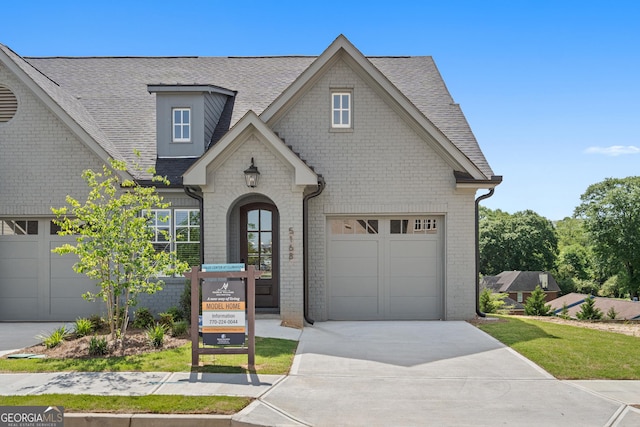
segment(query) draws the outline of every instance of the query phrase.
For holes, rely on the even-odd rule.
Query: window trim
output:
[[[352,91],[341,89],[343,90],[335,90],[331,92],[331,129],[352,129],[353,117],[353,95]],[[342,97],[347,95],[349,104],[346,109],[342,104]],[[345,111],[348,113],[347,120],[348,118],[348,123],[346,124],[342,122],[342,115]],[[335,99],[336,95],[340,97],[340,105],[337,109],[335,106]],[[335,117],[335,113],[339,111],[340,122],[336,124]]]
[[[191,139],[192,133],[192,111],[191,107],[171,107],[171,116],[172,126],[171,130],[172,140],[173,143],[189,143],[193,140]],[[182,121],[183,116],[182,112],[188,111],[189,120],[186,123],[184,122],[177,123],[175,119],[176,119],[176,112],[180,111],[180,116]],[[187,129],[189,136],[188,138],[181,137],[176,139],[176,130],[178,126],[180,129],[180,135],[184,135],[184,130]]]
[[[178,252],[177,246],[183,244],[196,244],[201,245],[202,241],[202,234],[201,213],[198,208],[168,208],[164,209],[151,209],[143,211],[143,215],[147,215],[147,211],[151,213],[149,219],[151,220],[155,218],[156,223],[148,225],[154,232],[152,241],[157,250],[161,250]],[[191,241],[191,232],[189,232],[189,241],[177,241],[177,228],[199,228],[199,241]],[[163,223],[160,228],[165,229],[168,222],[169,230],[168,240],[158,240],[159,230],[157,221],[160,212],[168,212],[167,222]],[[181,225],[177,224],[177,212],[186,212],[189,219],[189,225]],[[199,217],[197,225],[190,223],[190,212],[197,212]],[[198,248],[198,255],[200,252],[200,248]],[[160,248],[163,244],[165,248]],[[164,215],[159,216],[164,217]]]

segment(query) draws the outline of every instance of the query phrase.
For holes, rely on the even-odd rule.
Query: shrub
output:
[[[177,337],[186,336],[188,333],[189,325],[187,321],[185,320],[180,320],[182,321],[173,322],[172,326],[171,327],[171,336],[173,337]]]
[[[173,325],[174,319],[173,314],[166,312],[162,312],[164,313],[158,313],[159,317],[159,323],[163,325],[165,328],[169,328]]]
[[[508,311],[504,299],[509,295],[505,293],[494,293],[489,288],[484,288],[480,295],[479,303],[481,311],[485,313],[500,313]]]
[[[551,307],[546,303],[545,298],[545,294],[541,287],[538,285],[532,293],[530,297],[529,296],[525,302],[525,314],[535,316],[546,316],[550,315]]]
[[[180,299],[179,304],[179,308],[182,313],[183,318],[190,323],[191,319],[191,284],[190,280],[186,280]],[[202,288],[203,287],[199,286],[199,301],[203,300],[202,299]],[[201,304],[199,304],[199,314],[203,314],[201,312],[202,309]]]
[[[570,318],[568,310],[568,306],[566,302],[564,302],[560,313],[559,316],[560,317],[564,319],[568,319]]]
[[[74,327],[76,336],[79,337],[87,336],[93,332],[94,325],[93,325],[92,321],[87,318],[78,318],[75,322]]]
[[[154,318],[149,309],[144,307],[142,307],[135,311],[134,316],[134,320],[133,325],[134,327],[143,329],[153,325],[154,323]]]
[[[581,320],[597,320],[601,319],[603,315],[600,309],[595,306],[595,299],[592,297],[588,297],[582,305],[580,311],[576,313],[576,317]]]
[[[164,336],[166,332],[166,327],[160,323],[156,323],[156,324],[148,326],[146,332],[148,341],[150,345],[154,348],[161,348],[164,343]]]
[[[618,314],[619,314],[615,309],[613,306],[607,311],[607,317],[611,320],[615,320]]]
[[[68,337],[69,333],[65,326],[61,326],[53,331],[48,335],[40,336],[46,348],[50,349],[55,347],[59,345]]]
[[[108,348],[107,339],[104,337],[97,337],[95,334],[91,339],[89,343],[89,355],[94,356],[100,356],[108,354]]]
[[[167,313],[171,314],[173,317],[173,321],[175,321],[186,320],[184,316],[184,314],[181,309],[176,306],[171,306],[173,307],[168,308],[166,312]]]
[[[94,314],[89,317],[89,319],[91,322],[93,326],[93,330],[96,331],[100,330],[106,327],[106,323],[104,319],[98,314]]]

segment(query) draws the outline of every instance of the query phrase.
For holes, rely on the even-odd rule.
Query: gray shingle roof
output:
[[[147,92],[147,84],[205,84],[214,85],[237,92],[230,124],[235,124],[249,109],[260,114],[314,61],[315,57],[292,56],[272,57],[77,57],[23,58],[31,66],[27,73],[50,93],[65,110],[71,111],[110,155],[132,161],[134,147],[142,152],[141,165],[143,169],[156,163],[156,138],[155,97]],[[431,57],[369,57],[370,62],[379,70],[489,178],[493,174],[459,106],[455,104]]]
[[[484,276],[481,285],[489,288],[497,292],[532,292],[539,283],[539,277],[540,273],[546,273],[548,276],[548,288],[544,291],[555,291],[559,293],[560,289],[555,279],[551,274],[539,271],[517,271],[505,271],[496,276]]]

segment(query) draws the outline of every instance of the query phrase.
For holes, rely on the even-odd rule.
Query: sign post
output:
[[[194,266],[189,274],[185,272],[184,276],[191,279],[191,328],[192,350],[192,367],[199,366],[199,354],[247,354],[249,370],[255,370],[255,281],[263,272],[250,265],[246,271],[223,271],[213,268],[214,271],[209,271],[210,265],[203,265],[204,271],[200,271],[200,267]],[[203,310],[203,320],[202,324],[203,340],[204,345],[223,345],[244,344],[245,328],[244,308],[238,288],[244,288],[243,279],[247,281],[246,299],[247,341],[247,347],[200,347],[198,330],[199,316],[199,310],[201,303]],[[208,285],[203,285],[203,302],[199,296],[199,285],[203,279],[219,279]]]

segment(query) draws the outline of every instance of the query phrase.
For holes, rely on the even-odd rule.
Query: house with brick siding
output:
[[[69,239],[57,235],[50,208],[64,205],[67,193],[81,201],[88,191],[80,176],[84,169],[99,169],[110,157],[134,164],[134,150],[140,150],[142,170],[152,166],[172,184],[158,189],[172,208],[153,214],[157,250],[174,250],[191,264],[240,263],[256,265],[264,272],[255,289],[259,311],[278,313],[285,324],[301,326],[306,322],[330,320],[466,319],[474,316],[476,303],[475,236],[477,202],[490,195],[501,180],[490,168],[458,104],[454,102],[432,58],[398,56],[366,57],[341,34],[318,56],[212,57],[24,57],[0,44],[0,320],[70,320],[102,310],[99,304],[83,301],[80,295],[96,285],[71,270],[75,259],[52,254],[50,250]],[[185,278],[167,278],[163,292],[144,298],[139,304],[160,312],[177,303]],[[151,177],[132,168],[125,175],[147,185]]]

